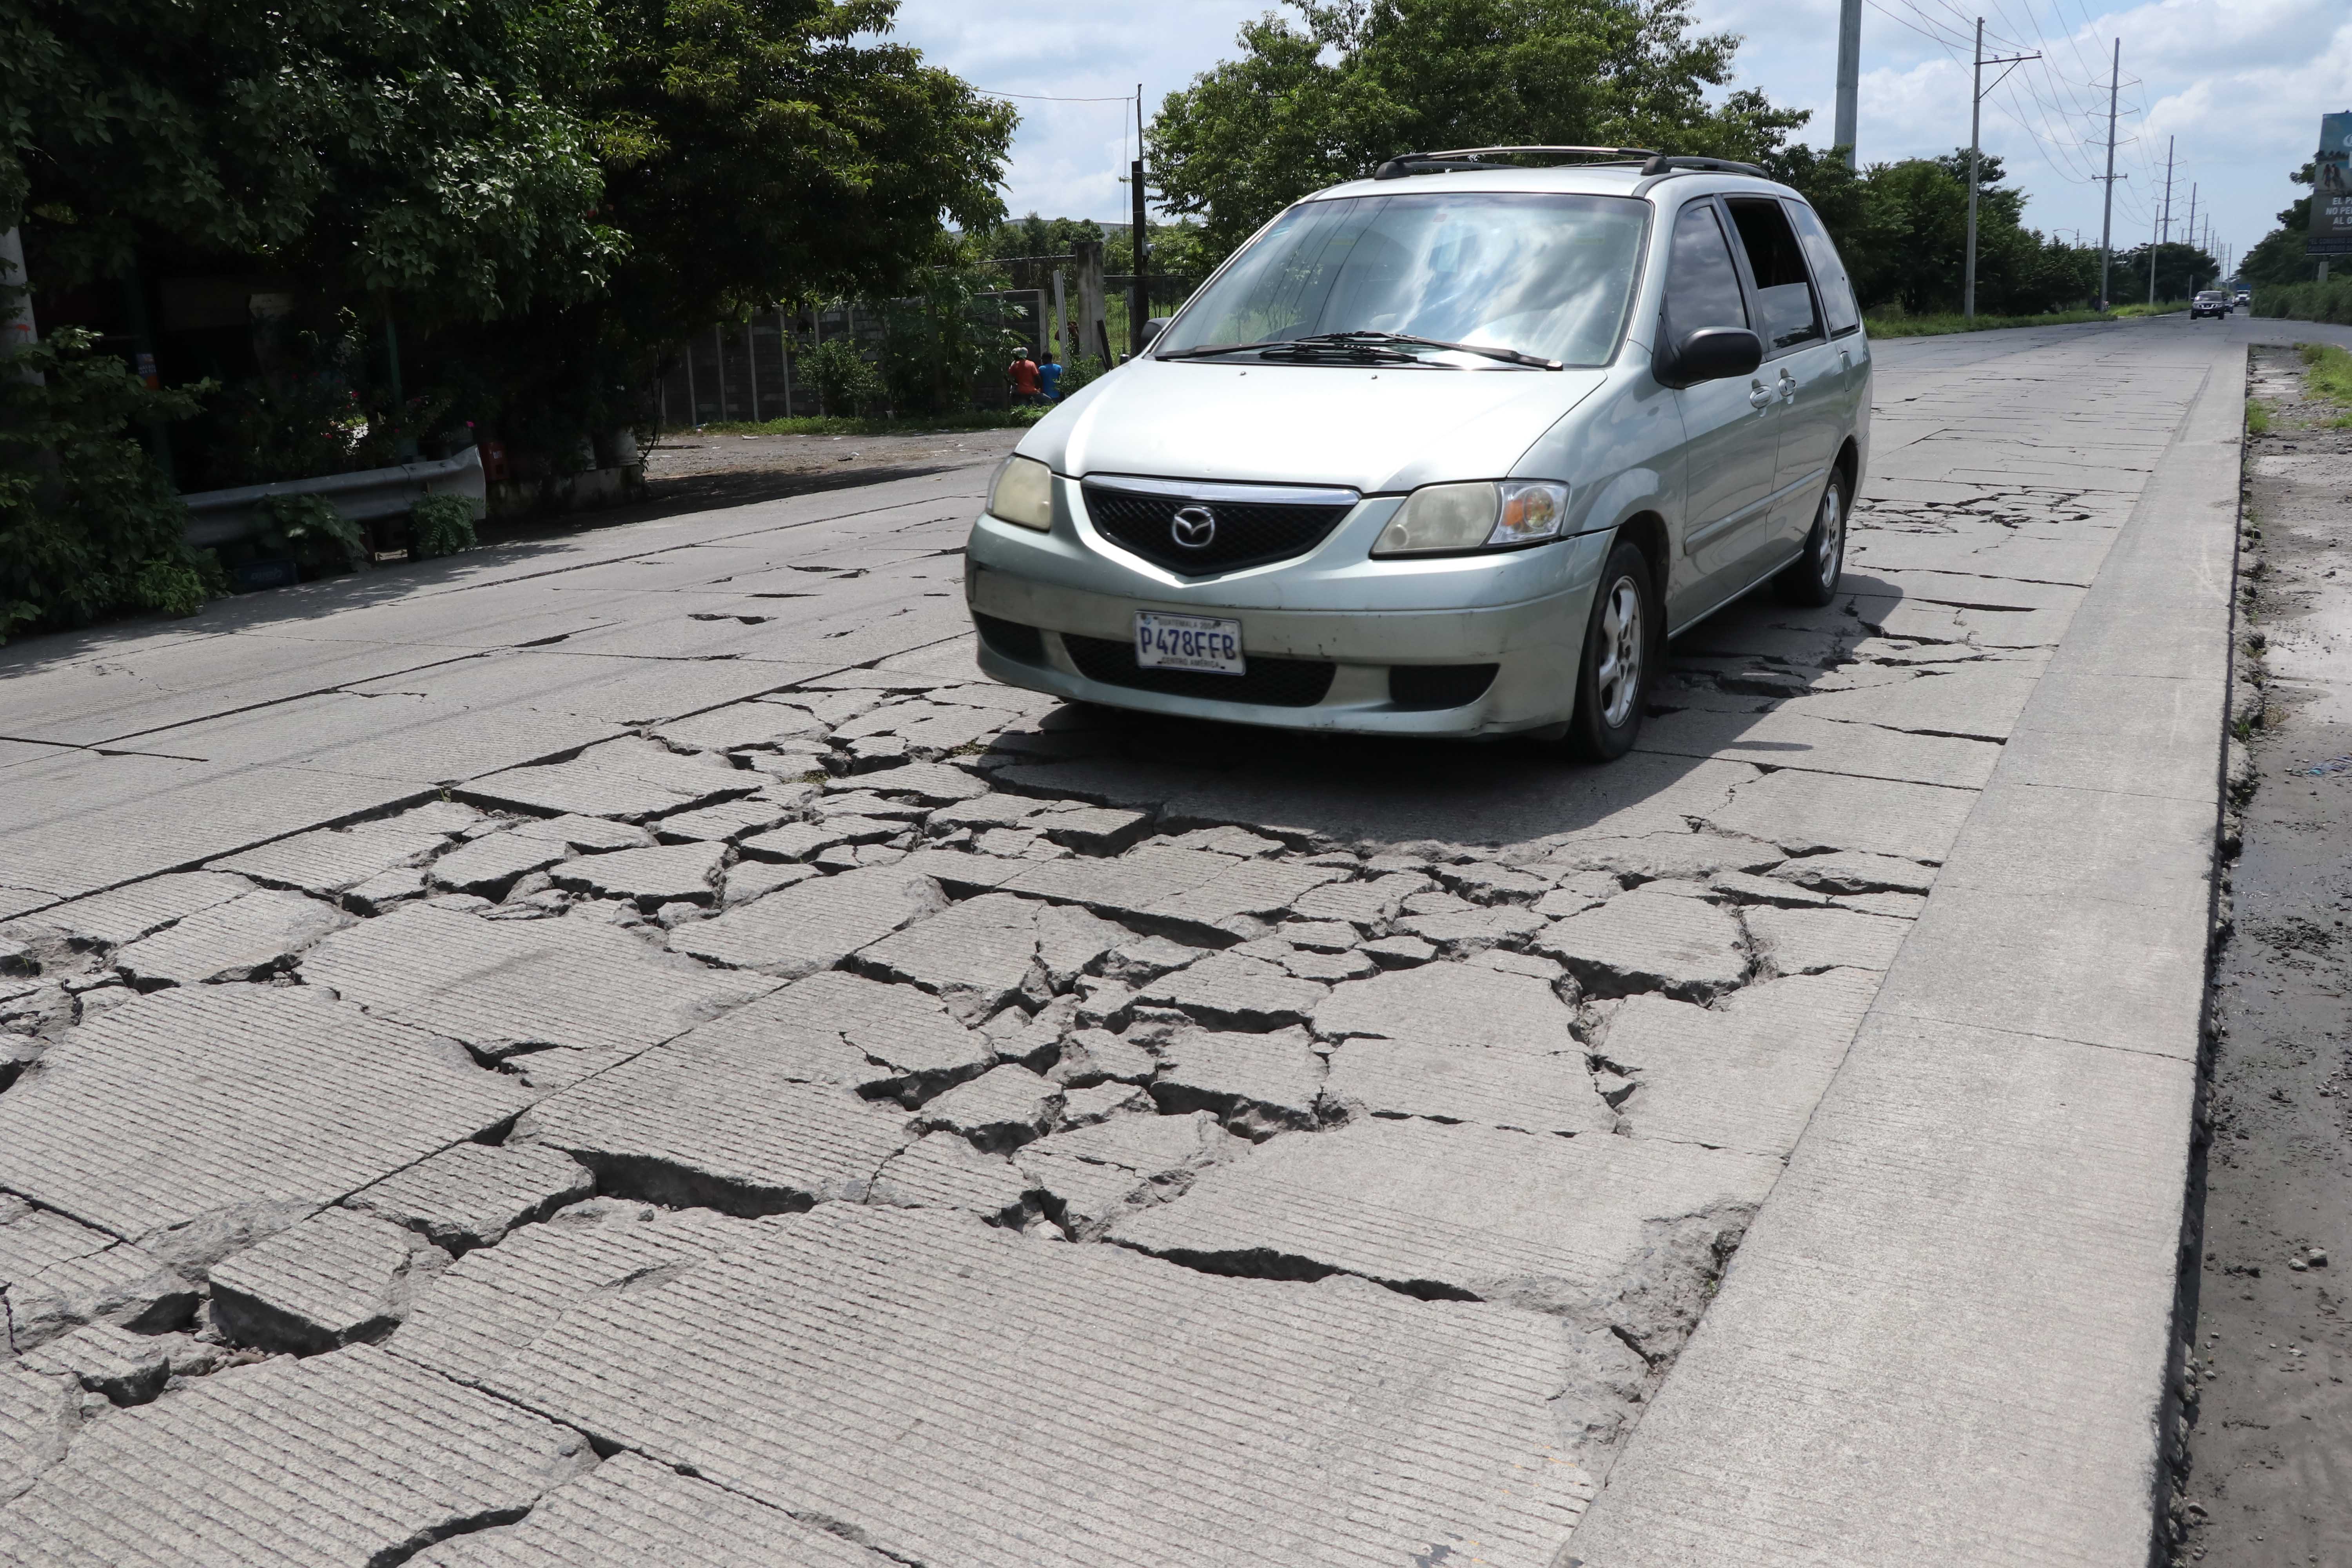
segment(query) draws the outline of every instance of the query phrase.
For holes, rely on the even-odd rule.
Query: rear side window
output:
[[[1742,242],[1758,291],[1762,336],[1768,355],[1826,336],[1817,313],[1801,249],[1780,204],[1768,197],[1727,202]]]
[[[1830,236],[1813,209],[1801,202],[1784,203],[1795,226],[1816,283],[1832,337],[1842,336],[1860,326],[1860,313],[1851,282]]]
[[[1750,323],[1730,249],[1720,222],[1710,204],[1696,203],[1682,209],[1674,227],[1665,292],[1666,342],[1677,344],[1692,332],[1711,328],[1748,329]]]

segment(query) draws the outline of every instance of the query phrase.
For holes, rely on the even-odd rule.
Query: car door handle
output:
[[[1779,395],[1785,400],[1792,400],[1796,393],[1798,384],[1795,379],[1784,372],[1780,375],[1777,384]]]
[[[1751,406],[1760,410],[1769,405],[1773,400],[1776,395],[1772,390],[1759,383],[1752,385],[1748,397]]]

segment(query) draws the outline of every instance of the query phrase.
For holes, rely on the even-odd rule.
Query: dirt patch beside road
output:
[[[738,480],[757,475],[785,479],[877,477],[898,471],[931,469],[996,461],[1011,450],[1026,430],[1008,428],[864,436],[695,434],[689,431],[664,434],[646,456],[646,479],[659,496],[681,481]]]
[[[2248,437],[2239,646],[2242,668],[2260,670],[2259,691],[2240,688],[2241,746],[2233,746],[2232,794],[2242,803],[2242,848],[2233,879],[2234,929],[2215,962],[2214,1045],[2197,1329],[2187,1380],[2189,1469],[2175,1504],[2176,1561],[2227,1568],[2352,1563],[2352,1519],[2340,1501],[2352,1488],[2352,1057],[2346,999],[2352,990],[2352,429],[2327,428],[2340,407],[2304,401],[2304,364],[2292,349],[2254,348],[2250,395],[2269,407],[2269,433]]]

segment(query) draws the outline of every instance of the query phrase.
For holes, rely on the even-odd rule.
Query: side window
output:
[[[1709,328],[1748,328],[1750,324],[1743,294],[1726,236],[1712,205],[1703,202],[1685,206],[1677,217],[1673,233],[1665,292],[1666,341],[1676,343],[1692,332]]]
[[[1780,202],[1769,198],[1731,199],[1727,204],[1740,237],[1758,292],[1762,335],[1768,356],[1826,336],[1816,310],[1801,247]]]
[[[1832,241],[1815,211],[1804,203],[1791,201],[1784,203],[1796,228],[1818,289],[1832,337],[1842,336],[1858,328],[1861,317],[1852,285]]]

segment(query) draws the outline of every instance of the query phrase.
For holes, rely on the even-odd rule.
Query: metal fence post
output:
[[[744,325],[744,331],[750,383],[752,423],[758,424],[761,419],[756,352],[756,342],[751,322],[748,319]]]

